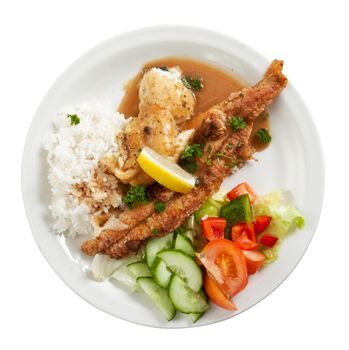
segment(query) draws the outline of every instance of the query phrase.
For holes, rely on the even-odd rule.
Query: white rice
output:
[[[90,105],[85,104],[68,110],[64,113],[60,113],[54,123],[54,133],[49,136],[45,144],[45,148],[48,152],[47,160],[50,168],[48,178],[51,187],[52,197],[50,208],[53,220],[52,227],[58,233],[66,233],[71,236],[93,233],[93,227],[90,221],[89,208],[84,204],[80,204],[78,198],[72,195],[72,185],[89,181],[93,174],[93,170],[102,156],[117,151],[117,145],[115,141],[115,135],[125,126],[125,120],[122,114],[118,113],[110,106],[109,108],[101,104]],[[66,113],[79,115],[80,121],[79,125],[71,125]]]

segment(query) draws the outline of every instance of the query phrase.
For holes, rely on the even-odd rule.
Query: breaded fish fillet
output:
[[[250,146],[249,141],[254,119],[262,112],[283,89],[287,83],[287,79],[282,73],[283,62],[274,60],[264,75],[263,79],[256,85],[231,94],[227,100],[211,108],[199,116],[203,121],[196,134],[195,138],[205,145],[203,155],[200,159],[198,170],[196,174],[199,180],[199,185],[186,194],[176,194],[170,195],[165,210],[161,213],[154,213],[151,202],[145,206],[149,211],[143,210],[139,218],[138,224],[121,231],[112,230],[104,232],[94,240],[84,242],[82,249],[87,255],[94,255],[101,252],[115,258],[119,258],[136,251],[142,241],[152,236],[155,231],[158,236],[164,235],[179,227],[186,218],[191,215],[213,194],[217,192],[225,177],[232,173],[232,164],[241,165],[252,156],[253,150]],[[248,125],[235,133],[229,128],[229,117],[238,116],[243,117]],[[216,126],[210,129],[210,125]]]

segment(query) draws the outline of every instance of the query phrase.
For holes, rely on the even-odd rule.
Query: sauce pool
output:
[[[199,91],[195,92],[196,98],[195,115],[205,111],[212,106],[225,100],[233,92],[241,90],[246,85],[231,72],[200,61],[186,58],[174,57],[168,57],[152,61],[145,64],[137,75],[124,86],[125,94],[117,110],[127,117],[137,117],[139,110],[139,84],[145,72],[154,67],[172,67],[179,66],[182,72],[183,76],[187,76],[194,77],[199,76],[203,81],[203,88]],[[265,128],[270,131],[269,118],[268,113],[265,111],[255,120],[250,141],[253,147],[258,151],[265,149],[268,145],[257,140],[254,133],[261,128]],[[190,120],[182,127],[186,129],[192,128]]]

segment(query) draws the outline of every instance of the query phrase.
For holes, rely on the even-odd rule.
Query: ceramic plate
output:
[[[324,184],[324,168],[321,147],[315,125],[299,94],[290,83],[269,109],[274,142],[265,151],[257,154],[258,163],[251,162],[223,183],[222,189],[228,189],[241,181],[248,181],[260,195],[276,188],[286,189],[306,220],[305,229],[290,235],[283,243],[277,261],[250,278],[247,288],[234,298],[239,310],[232,312],[213,306],[194,326],[186,315],[177,315],[173,321],[167,322],[144,294],[130,292],[120,285],[116,286],[110,282],[99,283],[92,280],[87,272],[92,259],[83,255],[79,250],[80,240],[74,241],[54,234],[49,225],[49,210],[50,192],[47,180],[47,166],[43,149],[43,140],[52,130],[52,122],[61,106],[78,104],[84,101],[92,102],[99,101],[118,106],[123,93],[122,85],[136,74],[145,62],[168,56],[183,56],[210,62],[232,70],[252,85],[259,80],[273,57],[268,60],[245,45],[229,37],[203,29],[175,26],[163,26],[139,30],[115,37],[104,42],[87,52],[68,68],[51,87],[41,103],[29,130],[24,151],[22,167],[22,185],[24,202],[29,222],[35,239],[47,261],[66,284],[89,303],[104,311],[122,319],[145,325],[159,327],[190,327],[209,324],[235,316],[259,302],[283,282],[301,259],[315,231],[320,214]],[[285,60],[285,72],[287,76],[287,56]]]

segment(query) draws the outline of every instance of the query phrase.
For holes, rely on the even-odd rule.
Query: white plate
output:
[[[87,301],[102,310],[123,319],[145,325],[159,327],[186,327],[193,326],[188,317],[178,315],[174,320],[168,323],[145,296],[140,293],[131,293],[121,286],[117,287],[109,282],[101,283],[94,282],[85,274],[92,259],[81,254],[79,247],[80,242],[73,242],[53,234],[48,223],[49,216],[48,207],[50,195],[47,179],[47,167],[42,147],[44,138],[52,129],[52,122],[58,110],[65,105],[73,105],[83,101],[103,101],[117,106],[122,95],[122,85],[136,73],[145,62],[170,55],[185,56],[216,63],[233,70],[252,84],[258,81],[270,62],[245,45],[231,38],[207,30],[189,27],[164,26],[139,30],[107,40],[82,56],[63,73],[50,89],[41,104],[32,122],[25,145],[22,167],[22,186],[24,202],[29,222],[35,239],[47,261],[66,284]],[[306,218],[306,228],[289,236],[282,245],[279,258],[276,262],[252,277],[246,289],[235,298],[238,312],[230,312],[214,306],[195,325],[205,325],[230,318],[256,304],[281,284],[298,263],[306,250],[315,231],[322,205],[324,182],[324,168],[321,148],[316,128],[306,107],[290,82],[286,89],[270,108],[273,142],[267,150],[257,154],[259,163],[251,162],[235,175],[224,182],[223,188],[228,189],[242,180],[247,180],[260,195],[276,188],[282,188],[292,193],[292,199]],[[285,67],[287,76],[287,56]]]

